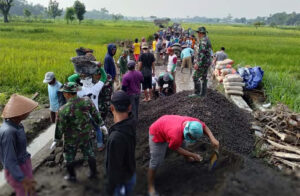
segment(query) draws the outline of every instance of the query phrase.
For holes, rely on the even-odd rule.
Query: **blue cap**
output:
[[[188,121],[184,129],[184,138],[187,142],[191,143],[195,143],[197,141],[192,139],[191,139],[188,135],[189,132],[193,138],[199,139],[203,134],[203,127],[201,123],[197,121],[190,121],[189,123]]]

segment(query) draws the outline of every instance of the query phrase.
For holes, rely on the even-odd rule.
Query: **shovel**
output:
[[[215,149],[213,154],[212,155],[210,159],[209,168],[208,170],[211,171],[214,169],[217,163],[217,162],[219,155],[219,150],[217,149]]]

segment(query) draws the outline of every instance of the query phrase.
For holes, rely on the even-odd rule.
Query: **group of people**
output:
[[[96,133],[96,142],[98,151],[102,151],[106,148],[105,164],[107,183],[107,195],[132,195],[136,179],[136,170],[135,153],[139,103],[141,91],[141,85],[144,92],[144,97],[143,101],[148,102],[152,99],[152,90],[156,81],[159,85],[159,90],[162,94],[164,84],[168,84],[176,92],[175,74],[178,58],[171,46],[167,48],[168,60],[167,69],[156,78],[155,73],[155,50],[151,52],[145,40],[140,44],[136,38],[134,45],[134,60],[127,59],[127,51],[123,52],[118,61],[120,70],[121,90],[114,90],[114,83],[117,79],[117,67],[114,60],[117,49],[116,45],[109,43],[103,66],[95,58],[91,49],[80,48],[76,50],[77,56],[72,59],[76,73],[68,77],[68,81],[63,84],[58,81],[52,71],[45,74],[44,83],[48,84],[48,89],[51,117],[51,121],[56,124],[54,141],[50,148],[54,149],[58,145],[63,145],[67,174],[64,179],[73,182],[77,181],[75,169],[75,157],[78,149],[80,149],[90,168],[89,178],[93,179],[97,177],[97,164],[94,143],[94,133]],[[7,181],[14,189],[18,196],[32,195],[36,184],[32,172],[30,155],[26,149],[26,134],[21,123],[39,104],[23,96],[13,94],[2,112],[3,123],[0,129],[0,159],[3,164]],[[183,156],[190,162],[201,161],[201,155],[188,151],[185,147],[185,143],[194,143],[204,134],[209,138],[214,148],[219,148],[219,143],[205,123],[196,118],[174,115],[165,115],[156,120],[149,128],[149,138],[150,158],[148,174],[148,193],[152,196],[157,195],[154,183],[156,171],[163,162],[168,147]],[[195,93],[190,97],[205,96],[207,81],[207,71],[212,62],[211,53],[211,45],[205,27],[200,27],[197,31],[199,39],[199,48],[195,62],[193,79],[195,84]],[[114,124],[108,129],[104,123],[109,112],[113,115]],[[168,34],[160,33],[157,38],[165,39]],[[103,134],[108,135],[106,146],[103,141]],[[155,47],[160,48],[156,43]]]
[[[209,69],[213,62],[213,59],[217,59],[213,55],[211,42],[207,35],[207,31],[205,27],[200,27],[195,31],[198,35],[198,42],[200,43],[196,44],[196,37],[191,29],[185,30],[181,27],[176,26],[174,27],[170,27],[166,30],[159,30],[155,35],[155,39],[153,42],[153,51],[156,55],[156,59],[163,58],[168,59],[167,63],[167,69],[166,71],[172,75],[174,79],[174,83],[172,85],[175,93],[176,91],[176,84],[175,79],[176,71],[176,67],[180,59],[181,62],[181,73],[183,73],[184,68],[188,67],[191,75],[193,72],[194,90],[194,94],[190,95],[190,97],[205,96],[207,87],[207,77]],[[175,50],[179,47],[179,52],[177,55]],[[220,56],[219,52],[217,56]],[[164,78],[168,78],[167,76]]]

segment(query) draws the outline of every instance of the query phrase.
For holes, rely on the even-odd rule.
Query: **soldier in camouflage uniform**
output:
[[[207,88],[207,81],[208,83],[207,77],[208,71],[210,66],[212,62],[211,54],[212,46],[210,41],[206,34],[207,34],[205,27],[200,27],[196,32],[198,33],[199,41],[198,56],[196,60],[195,71],[193,75],[194,86],[195,90],[195,94],[188,96],[190,97],[201,96],[205,96]]]
[[[90,168],[90,173],[89,177],[92,178],[96,176],[96,161],[94,153],[92,146],[91,137],[91,132],[94,128],[92,123],[91,118],[99,125],[102,125],[102,120],[95,106],[92,101],[88,98],[79,98],[76,93],[81,89],[75,82],[69,82],[64,85],[60,91],[64,93],[65,98],[67,99],[67,103],[59,109],[55,133],[55,141],[61,140],[64,135],[64,156],[66,163],[68,174],[65,178],[67,180],[76,181],[76,176],[74,168],[74,161],[78,148],[80,148],[85,160],[87,160]]]
[[[100,114],[103,121],[105,121],[109,111],[111,98],[113,90],[113,82],[112,77],[108,74],[107,73],[107,78],[106,82],[99,95],[99,97],[98,101]]]

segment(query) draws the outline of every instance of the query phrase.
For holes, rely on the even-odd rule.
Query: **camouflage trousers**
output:
[[[201,94],[203,97],[206,93],[207,87],[207,81],[208,83],[207,76],[209,68],[210,67],[202,67],[204,68],[200,68],[194,72],[193,78],[194,84],[194,88],[195,94]]]
[[[88,160],[92,158],[95,158],[95,156],[91,141],[90,141],[86,143],[77,144],[79,145],[73,144],[75,145],[69,144],[65,144],[64,147],[64,157],[67,163],[72,163],[75,159],[77,152],[78,148],[80,149],[83,155],[83,159],[86,160]]]
[[[109,111],[110,107],[110,103],[104,102],[99,104],[99,109],[100,115],[103,121],[105,121]]]
[[[112,89],[113,83],[110,83],[105,85],[100,93],[98,103],[99,111],[102,119],[104,122],[108,114],[110,108],[110,104],[111,96],[113,92],[113,87]]]

